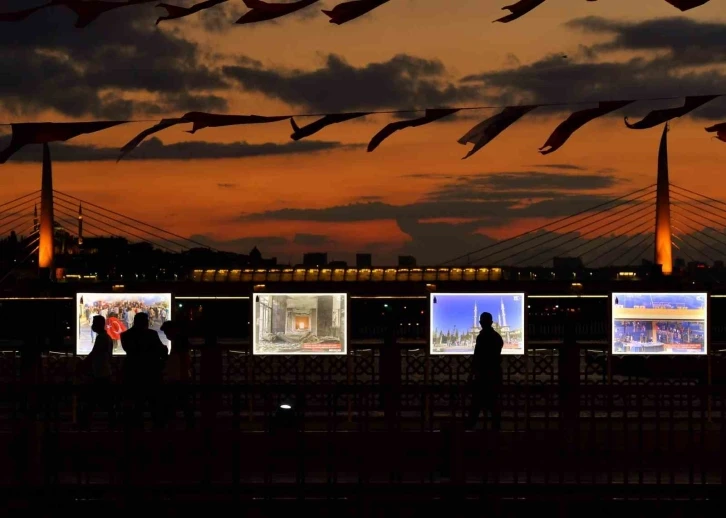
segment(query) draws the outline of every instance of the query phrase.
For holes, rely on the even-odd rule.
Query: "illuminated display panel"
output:
[[[260,355],[345,355],[347,351],[347,294],[260,294],[255,296],[253,307],[254,332],[253,337],[253,354]]]
[[[703,355],[707,353],[707,293],[612,293],[612,352],[617,355],[640,354],[658,354]]]
[[[100,293],[78,293],[76,297],[76,322],[77,326],[76,355],[87,355],[91,352],[96,335],[91,329],[93,316],[100,315],[106,318],[107,333],[113,341],[113,355],[126,355],[121,346],[120,334],[131,327],[135,314],[139,312],[149,313],[150,327],[158,332],[164,321],[171,320],[171,310],[172,298],[170,293],[160,294]],[[159,336],[163,344],[169,349],[170,342],[163,333],[159,331]]]
[[[446,354],[473,354],[476,338],[480,331],[479,318],[482,312],[489,312],[493,318],[493,327],[502,337],[504,341],[503,355],[524,355],[524,293],[488,293],[486,294],[436,294],[431,296],[430,303],[430,334],[431,354],[437,355]]]

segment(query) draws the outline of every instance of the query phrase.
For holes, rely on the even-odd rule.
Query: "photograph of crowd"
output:
[[[658,294],[621,294],[615,293],[613,297],[613,354],[676,354],[691,355],[706,354],[707,350],[706,330],[707,320],[707,295],[702,293]]]
[[[504,343],[502,355],[524,355],[524,293],[518,294],[437,294],[431,297],[431,354],[473,354],[477,336],[481,330],[479,322],[481,313],[488,312],[493,316],[492,328],[502,336]]]
[[[292,354],[346,354],[346,294],[259,294],[253,306],[254,336],[253,350],[255,355]]]
[[[99,315],[106,318],[106,331],[113,342],[113,355],[125,355],[121,346],[120,335],[133,325],[134,318],[137,313],[145,313],[149,314],[150,328],[158,331],[164,322],[171,319],[171,294],[139,294],[117,293],[78,293],[77,298],[77,332],[76,351],[78,355],[88,355],[92,349],[96,334],[91,329],[93,317]],[[170,348],[170,343],[164,333],[159,332],[159,336],[165,347]]]
[[[614,353],[623,354],[631,353],[650,354],[656,353],[677,354],[705,354],[705,344],[704,321],[639,321],[615,320]]]

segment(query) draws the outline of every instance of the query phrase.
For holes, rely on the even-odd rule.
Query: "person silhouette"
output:
[[[481,410],[489,410],[492,415],[492,428],[498,431],[501,427],[501,414],[498,396],[499,388],[502,382],[501,361],[501,353],[503,346],[503,338],[492,328],[493,318],[487,311],[480,314],[480,324],[482,328],[477,337],[469,380],[473,390],[472,403],[466,425],[467,429],[475,429]]]
[[[85,361],[88,363],[88,370],[94,387],[90,393],[89,399],[81,416],[81,423],[86,426],[90,426],[90,421],[94,410],[99,406],[108,407],[107,395],[108,387],[111,382],[111,360],[113,352],[113,343],[106,331],[106,319],[102,316],[98,315],[93,317],[92,324],[92,330],[96,335],[93,347]]]
[[[159,419],[157,393],[160,387],[163,369],[168,353],[167,348],[163,345],[157,332],[149,327],[149,319],[148,314],[141,312],[135,315],[133,326],[128,330],[121,334],[121,344],[126,354],[124,378],[134,404],[134,418],[143,420],[143,413],[146,401],[150,401],[155,419]]]

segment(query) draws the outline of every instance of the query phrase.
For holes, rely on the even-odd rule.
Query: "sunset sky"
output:
[[[74,29],[73,16],[61,7],[40,11],[22,22],[1,24],[0,36],[4,66],[0,79],[0,108],[3,122],[133,119],[156,121],[195,110],[219,113],[273,115],[436,107],[571,102],[726,93],[726,6],[722,0],[682,13],[662,0],[549,0],[519,20],[506,24],[492,23],[513,0],[393,0],[364,17],[341,26],[331,25],[319,9],[334,7],[336,0],[325,0],[279,21],[240,26],[232,23],[247,10],[241,0],[234,0],[203,13],[154,25],[163,11],[152,4],[123,8],[107,14],[86,29]],[[154,122],[133,123],[52,146],[55,189],[222,249],[247,253],[256,244],[264,255],[295,263],[305,251],[327,251],[331,259],[350,260],[356,252],[373,252],[375,263],[392,263],[397,255],[412,254],[422,263],[435,263],[589,207],[655,182],[660,128],[638,131],[625,128],[623,115],[637,119],[651,109],[682,105],[679,100],[636,104],[587,125],[556,153],[543,157],[537,151],[555,127],[574,110],[596,105],[532,111],[471,158],[461,161],[468,148],[456,142],[471,127],[499,110],[475,111],[395,134],[371,154],[364,149],[371,137],[393,118],[379,115],[332,126],[303,141],[292,143],[290,122],[208,129],[189,135],[181,125],[159,133],[118,164],[117,149]],[[716,100],[670,126],[669,142],[671,183],[726,200],[726,180],[722,177],[726,146],[703,128],[726,119],[726,100]],[[40,146],[32,146],[2,166],[1,203],[40,188]],[[32,0],[0,1],[0,12],[29,7]]]

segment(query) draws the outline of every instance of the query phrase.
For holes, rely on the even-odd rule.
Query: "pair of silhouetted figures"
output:
[[[501,427],[501,414],[499,398],[499,392],[502,381],[501,360],[501,354],[503,346],[503,339],[492,327],[493,319],[491,313],[483,312],[480,317],[481,332],[477,336],[469,382],[472,386],[472,402],[466,424],[467,429],[475,428],[481,410],[489,410],[492,415],[492,428],[498,431]]]
[[[190,365],[188,340],[181,333],[177,323],[170,321],[165,322],[161,329],[174,344],[170,356],[156,330],[150,329],[148,313],[139,313],[135,315],[133,326],[121,335],[121,344],[126,354],[123,374],[126,396],[129,403],[127,416],[132,424],[143,424],[143,413],[148,407],[156,423],[160,424],[166,412],[180,405],[184,401],[160,401],[160,390],[163,379],[176,384],[188,381]],[[83,421],[87,423],[95,407],[104,406],[105,388],[111,383],[111,361],[113,344],[106,331],[106,324],[104,316],[95,316],[92,323],[92,330],[97,334],[93,348],[86,361],[94,387],[100,389],[92,391],[83,416]]]

